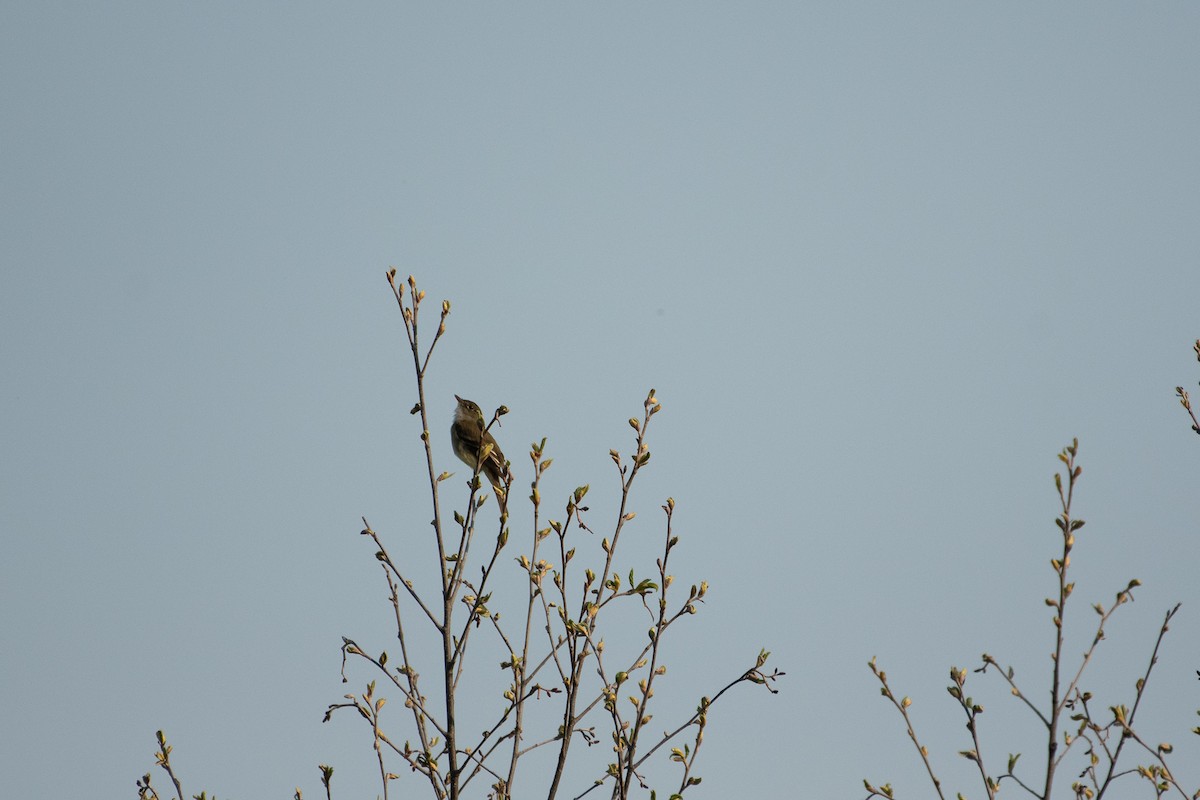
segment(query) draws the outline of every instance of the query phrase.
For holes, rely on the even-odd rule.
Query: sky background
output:
[[[615,517],[616,478],[607,450],[631,451],[633,415],[652,386],[664,407],[649,433],[653,456],[632,506],[628,565],[652,569],[661,503],[676,499],[679,587],[707,580],[710,600],[668,649],[661,727],[749,665],[760,646],[787,672],[779,696],[742,686],[713,709],[692,797],[862,797],[862,778],[893,782],[905,798],[930,793],[900,719],[883,701],[866,662],[875,655],[900,693],[914,696],[915,721],[951,791],[982,794],[956,754],[968,746],[959,711],[945,693],[950,665],[975,667],[985,650],[1015,668],[1035,698],[1045,698],[1053,637],[1044,598],[1054,591],[1058,450],[1078,436],[1082,479],[1075,511],[1089,524],[1078,534],[1067,628],[1073,664],[1105,602],[1132,577],[1147,584],[1117,616],[1086,685],[1104,706],[1130,701],[1164,611],[1182,600],[1142,710],[1150,739],[1179,747],[1178,767],[1200,762],[1190,731],[1200,699],[1199,441],[1174,397],[1174,386],[1197,386],[1192,342],[1200,335],[1200,6],[1172,3],[5,3],[0,7],[0,773],[8,796],[135,796],[134,780],[152,768],[155,730],[165,729],[189,794],[205,789],[223,798],[320,796],[317,763],[333,764],[335,798],[379,794],[368,729],[349,714],[322,725],[322,712],[371,676],[339,677],[341,635],[381,650],[392,645],[385,587],[361,515],[426,579],[433,571],[418,425],[401,321],[383,275],[390,265],[428,292],[426,334],[443,298],[454,307],[426,380],[439,469],[460,470],[444,487],[444,508],[463,506],[461,472],[448,444],[454,393],[512,411],[498,435],[524,485],[528,443],[546,436],[555,462],[542,489],[552,510],[575,485],[591,485],[591,523],[601,535]],[[1026,751],[1025,765],[1045,748],[1034,722],[994,679],[972,674],[968,689],[985,706],[984,755],[1001,772],[1008,752]],[[512,549],[530,535],[528,506],[514,508]],[[599,744],[575,778],[585,788],[608,754]],[[480,644],[480,678],[495,681],[499,655]],[[407,738],[397,699],[393,735]]]

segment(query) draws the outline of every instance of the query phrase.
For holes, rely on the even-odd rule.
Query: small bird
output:
[[[496,491],[502,507],[506,505],[503,491],[506,481],[511,482],[512,476],[502,452],[493,436],[485,430],[486,425],[484,415],[477,403],[455,395],[457,405],[451,429],[451,441],[455,455],[471,468],[486,476]],[[483,445],[491,445],[491,450],[481,463],[480,456]]]

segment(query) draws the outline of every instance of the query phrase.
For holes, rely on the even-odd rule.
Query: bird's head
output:
[[[484,416],[482,410],[475,402],[455,395],[457,403],[455,414],[456,421],[484,423]]]

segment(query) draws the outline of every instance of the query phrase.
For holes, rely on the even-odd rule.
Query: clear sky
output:
[[[1147,585],[1111,627],[1092,686],[1106,705],[1129,701],[1163,612],[1183,600],[1146,700],[1151,734],[1200,763],[1190,730],[1200,703],[1199,442],[1172,394],[1200,379],[1190,343],[1200,334],[1200,7],[1185,3],[600,3],[8,3],[0,7],[0,536],[0,769],[7,797],[130,796],[165,728],[188,789],[232,798],[319,796],[316,763],[334,764],[336,797],[376,794],[368,733],[350,716],[321,725],[324,707],[367,681],[363,671],[340,683],[340,635],[388,646],[386,591],[358,521],[362,514],[399,550],[428,555],[429,519],[402,327],[383,275],[392,264],[454,310],[428,380],[440,467],[455,470],[447,434],[455,393],[512,410],[498,436],[526,482],[526,445],[547,435],[555,463],[545,489],[559,508],[574,485],[591,483],[594,525],[611,519],[615,480],[608,449],[630,450],[629,418],[652,386],[661,398],[635,531],[657,542],[663,498],[676,498],[680,582],[710,581],[709,603],[681,635],[659,694],[687,705],[745,667],[763,645],[788,675],[778,697],[744,689],[713,710],[696,797],[861,797],[864,776],[921,797],[929,790],[899,721],[879,696],[865,662],[876,654],[912,709],[951,788],[981,794],[955,752],[966,747],[958,711],[943,691],[950,665],[975,666],[984,650],[1015,666],[1041,698],[1050,661],[1055,454],[1076,435],[1082,444],[1073,654],[1087,644],[1090,610],[1136,576]],[[1009,752],[1042,749],[1036,729],[999,684],[972,676],[996,770]],[[518,508],[513,529],[528,537],[528,509]]]

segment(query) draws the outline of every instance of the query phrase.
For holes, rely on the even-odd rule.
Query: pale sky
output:
[[[318,4],[314,3],[6,3],[0,10],[0,369],[0,523],[6,554],[0,561],[0,769],[7,796],[135,796],[134,780],[152,767],[155,729],[166,729],[186,791],[234,798],[320,796],[317,763],[333,764],[335,798],[379,794],[368,731],[348,715],[322,726],[324,708],[372,677],[361,668],[341,684],[340,636],[391,647],[386,591],[359,516],[417,563],[430,536],[410,363],[384,272],[393,265],[454,311],[427,380],[440,469],[456,470],[447,433],[456,394],[513,410],[497,435],[525,484],[528,443],[549,436],[548,504],[557,510],[585,482],[598,534],[615,514],[616,478],[607,450],[630,451],[629,418],[653,386],[664,407],[650,436],[654,457],[635,498],[638,573],[651,570],[665,497],[676,498],[677,581],[710,583],[709,601],[669,649],[662,727],[750,664],[761,646],[787,674],[778,697],[743,687],[713,709],[692,797],[862,797],[864,776],[916,798],[930,794],[919,760],[865,664],[876,655],[912,709],[949,789],[982,795],[959,751],[968,747],[960,712],[944,692],[950,666],[976,667],[987,650],[1045,697],[1053,633],[1043,599],[1054,591],[1056,453],[1078,436],[1083,476],[1074,511],[1086,521],[1073,558],[1072,657],[1090,641],[1093,612],[1132,577],[1146,584],[1109,629],[1090,682],[1105,707],[1130,700],[1164,611],[1182,600],[1141,713],[1152,739],[1176,743],[1180,766],[1200,763],[1191,729],[1200,704],[1199,442],[1173,392],[1200,380],[1191,344],[1200,334],[1200,8],[1190,4],[1004,3]],[[1044,750],[1039,730],[999,682],[972,674],[969,689],[985,706],[985,754],[1000,773],[1009,752]],[[517,506],[513,542],[529,540],[529,507]],[[426,791],[396,760],[403,797]],[[461,507],[466,493],[456,477],[444,501]],[[486,656],[477,670],[488,681],[500,659]],[[602,765],[605,744],[580,755]],[[397,707],[394,736],[410,736]]]

